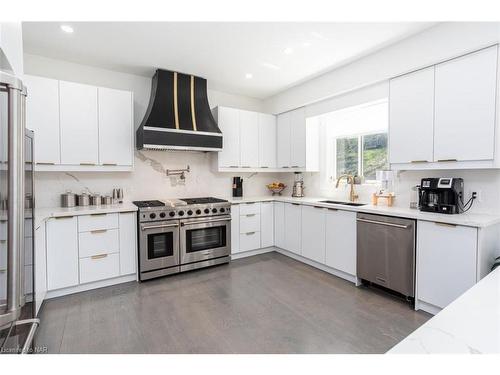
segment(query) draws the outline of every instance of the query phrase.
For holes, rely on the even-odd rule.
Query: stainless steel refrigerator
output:
[[[34,220],[34,176],[33,149],[34,145],[33,132],[25,129],[25,115],[26,91],[21,80],[8,73],[0,71],[0,353],[28,353],[33,351],[32,343],[39,321],[36,317],[34,306],[35,297],[34,272],[35,259],[34,254]]]

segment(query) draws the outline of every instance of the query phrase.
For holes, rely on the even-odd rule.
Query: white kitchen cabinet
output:
[[[307,206],[302,206],[301,218],[302,222],[301,233],[301,255],[307,258],[323,264],[325,263],[325,213],[326,209],[321,207]]]
[[[260,218],[261,244],[261,248],[264,248],[274,246],[274,202],[261,202],[260,206],[261,210]]]
[[[134,212],[119,213],[119,243],[120,265],[120,275],[136,274],[137,252],[137,245],[136,232],[137,228],[136,223],[136,213]]]
[[[239,224],[240,220],[240,206],[237,204],[232,204],[231,207],[231,254],[235,254],[240,252],[240,228]]]
[[[114,253],[110,254],[106,253],[103,254],[85,258],[79,259],[80,283],[82,284],[97,281],[113,278],[119,276],[120,272],[120,257],[118,253]]]
[[[260,247],[261,240],[260,239],[260,231],[251,231],[253,232],[249,232],[240,234],[240,248],[241,252],[259,249]]]
[[[34,242],[35,247],[34,251],[35,261],[35,301],[36,315],[38,313],[47,293],[47,264],[46,241],[46,225],[43,221],[37,229],[36,227]]]
[[[99,165],[108,165],[133,166],[133,98],[131,92],[106,88],[98,88],[98,111],[99,131],[98,135],[99,143]]]
[[[390,80],[389,133],[389,151],[390,163],[424,163],[433,161],[434,103],[434,66],[424,69],[395,78]]]
[[[53,218],[48,221],[46,225],[47,261],[47,286],[48,290],[53,290],[77,285],[79,282],[79,267],[78,262],[79,258],[78,251],[78,236],[77,217],[69,217]]]
[[[240,215],[240,233],[242,234],[252,232],[256,232],[256,231],[260,232],[261,226],[261,219],[260,214],[249,214],[247,215]]]
[[[59,81],[57,80],[35,76],[25,75],[22,82],[27,86],[26,113],[26,127],[35,133],[36,146],[34,149],[34,159],[37,164],[45,164],[50,165],[55,164],[59,164],[61,160],[60,151],[59,103]]]
[[[275,246],[280,248],[285,249],[285,207],[283,202],[274,202],[274,236]]]
[[[259,167],[259,126],[258,113],[249,111],[240,110],[239,118],[240,138],[240,164],[242,168],[255,168]]]
[[[69,82],[59,81],[60,117],[61,151],[61,164],[97,165],[99,161],[98,138],[98,110],[97,87]]]
[[[285,222],[284,231],[285,239],[284,243],[285,245],[284,249],[299,255],[301,254],[301,229],[302,225],[301,214],[301,205],[293,203],[285,203]]]
[[[325,226],[326,234],[326,252],[325,261],[326,265],[350,275],[356,275],[356,248],[357,244],[356,237],[356,212],[352,212],[333,209],[326,210],[326,222]]]
[[[237,168],[241,165],[240,160],[240,125],[239,121],[240,111],[237,109],[225,107],[218,107],[214,113],[218,123],[218,125],[223,134],[223,150],[218,153],[218,163],[219,167],[233,168]]]
[[[497,65],[498,47],[495,46],[445,62],[436,66],[435,81],[435,113],[434,136],[434,161],[448,160],[469,161],[490,160],[494,158],[494,149],[497,73]]]
[[[306,129],[306,123],[305,112],[304,108],[299,108],[290,112],[290,168],[306,168],[306,142],[307,138]]]
[[[259,129],[259,168],[276,168],[276,116],[268,114],[258,113]]]
[[[417,266],[416,271],[417,291],[417,300],[438,308],[444,308],[476,283],[477,245],[478,232],[476,228],[431,222],[418,221],[417,230]]]
[[[290,112],[286,112],[277,116],[277,130],[276,134],[277,140],[276,148],[277,168],[289,168],[291,161],[290,157],[291,155],[291,116]]]

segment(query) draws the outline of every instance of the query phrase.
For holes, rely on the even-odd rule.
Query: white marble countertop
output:
[[[330,204],[320,203],[320,201],[327,200],[336,200],[331,198],[311,197],[297,198],[282,196],[262,196],[259,197],[227,198],[232,204],[271,201],[278,201],[334,208],[343,210],[376,214],[408,218],[427,221],[439,222],[467,226],[480,228],[498,224],[500,223],[500,215],[467,213],[453,215],[424,212],[414,209],[403,207],[388,207],[384,205],[375,206],[368,203],[363,206],[350,206],[335,204]]]
[[[124,212],[137,211],[137,206],[131,203],[122,203],[118,204],[95,206],[80,206],[67,208],[59,207],[35,208],[35,229],[44,221],[50,218],[59,217],[84,215],[106,213]]]
[[[500,268],[497,268],[474,286],[394,347],[387,353],[394,354],[455,353],[500,353]]]

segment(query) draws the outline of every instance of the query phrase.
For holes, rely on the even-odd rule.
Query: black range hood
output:
[[[144,118],[136,133],[136,149],[171,150],[222,151],[222,133],[218,127],[209,106],[207,94],[207,83],[206,79],[194,76],[166,70],[158,69],[153,77],[150,101]]]

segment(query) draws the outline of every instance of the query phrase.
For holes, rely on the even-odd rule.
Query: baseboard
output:
[[[415,303],[415,311],[422,310],[433,315],[435,315],[441,311],[442,309],[434,305],[424,302],[420,300],[416,300]]]
[[[257,249],[238,253],[234,254],[231,254],[231,260],[235,260],[248,257],[266,253],[272,252],[276,250],[278,248],[273,247],[269,247],[267,248]]]
[[[355,284],[355,285],[359,285],[359,282],[356,276],[344,272],[327,266],[296,254],[286,250],[279,248],[274,248],[276,252],[292,258],[306,264],[338,277],[346,280]]]
[[[123,283],[133,281],[137,281],[137,274],[132,274],[130,275],[120,276],[120,277],[94,282],[56,290],[48,291],[45,299],[49,299],[71,294],[77,293],[90,290],[109,286]]]

